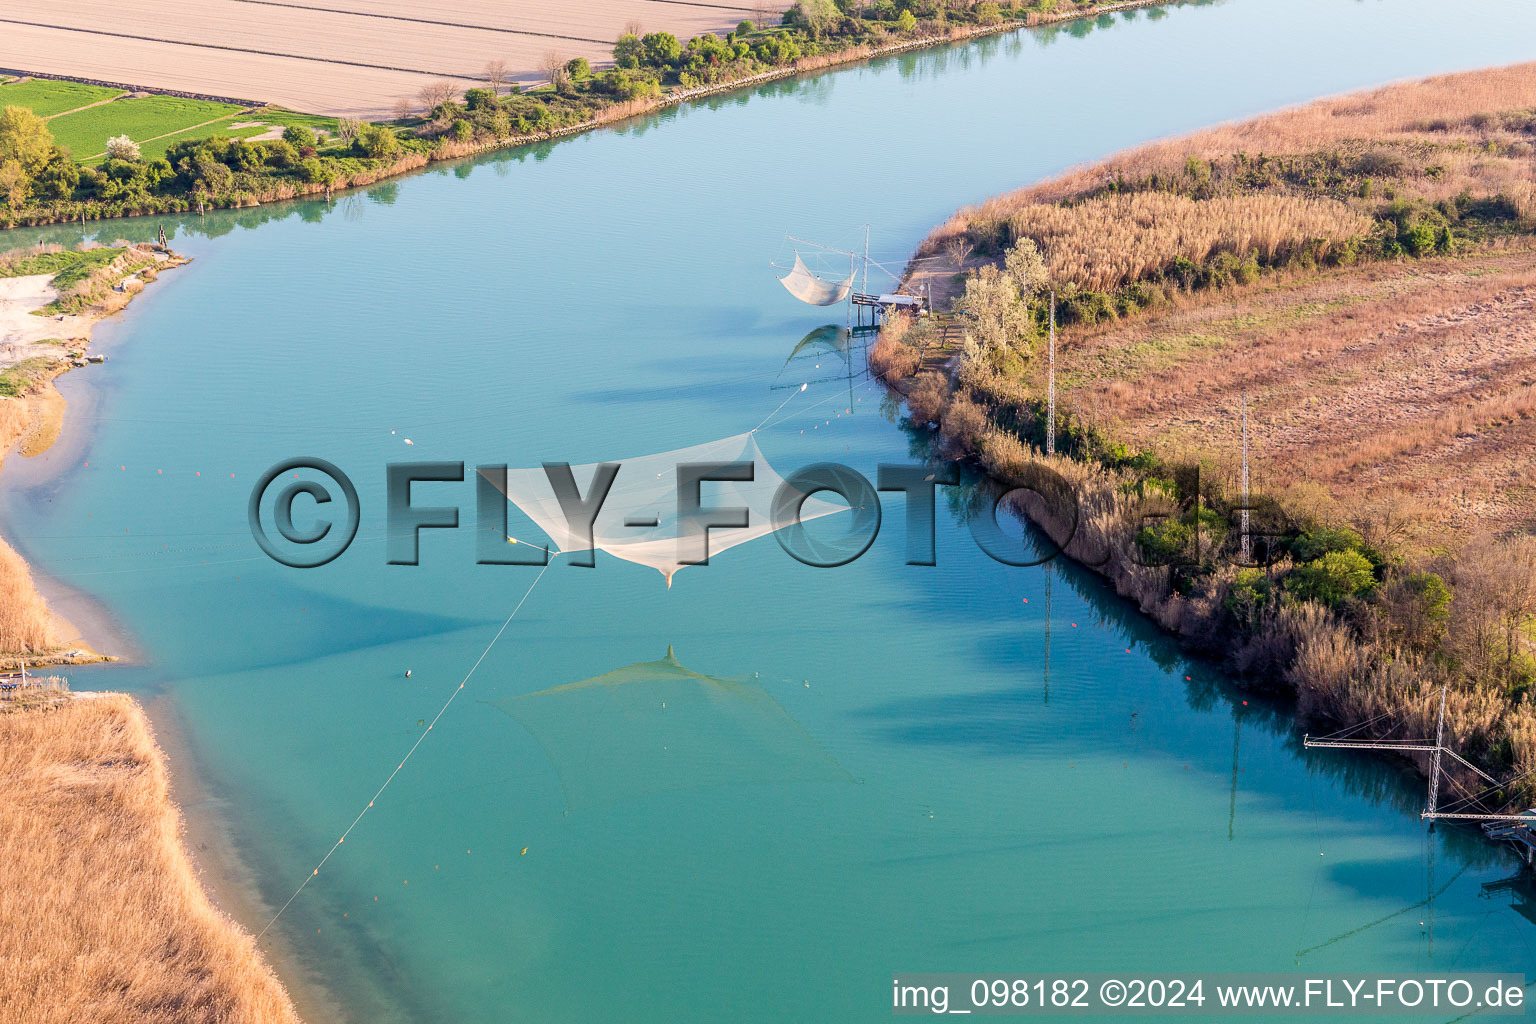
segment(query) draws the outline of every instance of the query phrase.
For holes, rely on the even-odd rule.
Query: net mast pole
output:
[[[865,295],[869,294],[868,289],[868,272],[870,259],[869,254],[869,224],[864,225],[865,233],[863,273],[861,290]]]
[[[852,316],[854,304],[851,286],[847,298],[847,328],[850,338],[853,327]],[[849,280],[851,281],[855,273],[854,263],[856,258],[854,254],[850,253],[850,275]]]
[[[1447,688],[1442,686],[1437,724],[1436,741],[1433,749],[1426,815],[1432,815],[1436,812],[1441,769],[1444,734],[1444,721],[1447,693]]]
[[[1046,451],[1048,455],[1054,455],[1056,451],[1056,389],[1055,374],[1056,352],[1056,301],[1054,288],[1052,288],[1050,298],[1049,344],[1048,393],[1047,428]]]

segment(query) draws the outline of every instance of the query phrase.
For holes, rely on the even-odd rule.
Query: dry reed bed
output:
[[[1034,203],[1021,206],[1007,219],[1011,238],[1032,237],[1047,255],[1047,268],[1053,280],[1093,291],[1110,291],[1160,273],[1176,255],[1201,265],[1219,252],[1256,253],[1266,265],[1279,262],[1301,241],[1341,244],[1370,230],[1372,220],[1338,201],[1274,195],[1226,196],[1199,201],[1175,194],[1147,192],[1098,196],[1073,206]]]
[[[957,237],[984,245],[1029,236],[1043,243],[1059,283],[1076,282],[1079,288],[1108,291],[1164,267],[1173,255],[1220,251],[1276,251],[1317,238],[1339,240],[1345,231],[1361,234],[1359,218],[1376,215],[1390,193],[1431,203],[1463,196],[1502,197],[1528,222],[1536,213],[1536,62],[1392,85],[1152,143],[961,210],[930,234],[918,250],[921,256],[941,255]],[[1329,195],[1325,178],[1351,174],[1350,186],[1371,179],[1362,196],[1354,187]],[[1105,192],[1111,188],[1151,189],[1138,207]],[[1288,198],[1321,203],[1305,211],[1285,204]],[[1199,202],[1190,203],[1167,192],[1198,192]],[[1198,237],[1184,240],[1192,225]]]
[[[1008,193],[962,211],[938,231],[942,232],[965,217],[1006,217],[1028,203],[1057,202],[1094,191],[1117,174],[1132,178],[1181,173],[1191,155],[1209,161],[1229,158],[1234,154],[1285,154],[1310,152],[1350,142],[1466,147],[1468,173],[1486,174],[1499,164],[1497,153],[1487,153],[1483,161],[1473,152],[1491,142],[1509,148],[1530,143],[1528,133],[1505,131],[1498,120],[1481,121],[1484,116],[1503,111],[1536,109],[1536,61],[1497,68],[1443,75],[1317,101],[1269,115],[1157,141],[1075,169],[1053,179]],[[1528,150],[1518,150],[1517,156],[1531,157]]]
[[[14,654],[35,654],[49,651],[58,646],[58,639],[45,601],[37,591],[25,562],[7,543],[0,539],[0,652]]]
[[[210,904],[180,843],[178,814],[168,798],[167,772],[142,710],[127,696],[105,695],[91,699],[74,698],[56,709],[0,714],[0,781],[7,798],[0,810],[0,862],[6,866],[0,892],[0,959],[7,967],[0,993],[0,1024],[298,1024],[293,1006],[248,936]]]
[[[46,604],[36,590],[25,562],[4,541],[0,539],[0,652],[18,654],[35,654],[53,649],[58,642]],[[0,398],[0,459],[31,426],[32,415],[24,399]]]

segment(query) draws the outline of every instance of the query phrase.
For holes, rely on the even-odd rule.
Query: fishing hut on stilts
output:
[[[928,296],[901,293],[901,273],[891,269],[887,262],[870,255],[869,228],[866,224],[863,251],[844,250],[788,235],[784,238],[794,246],[792,263],[787,266],[777,262],[772,263],[775,269],[787,271],[779,280],[790,293],[807,304],[826,307],[847,303],[847,327],[850,332],[876,330],[891,311],[908,312],[914,315],[927,315],[932,308]],[[892,281],[892,291],[870,292],[869,277],[872,268]],[[848,259],[846,277],[828,275],[840,275],[842,258]],[[804,261],[808,255],[818,266],[815,271]],[[828,265],[837,261],[838,269],[832,272]]]

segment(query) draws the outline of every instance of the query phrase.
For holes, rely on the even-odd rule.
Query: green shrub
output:
[[[1404,250],[1413,257],[1420,257],[1433,253],[1436,247],[1437,232],[1433,226],[1425,223],[1418,223],[1401,232],[1398,239]]]
[[[1357,550],[1330,551],[1322,557],[1297,567],[1288,574],[1285,581],[1286,590],[1300,599],[1316,601],[1331,607],[1337,607],[1350,597],[1369,592],[1377,583],[1371,562]]]
[[[375,159],[381,159],[397,154],[401,148],[399,139],[389,128],[375,124],[363,124],[354,141],[354,147],[362,154]]]
[[[1252,630],[1257,628],[1264,609],[1268,603],[1273,590],[1273,582],[1263,570],[1252,568],[1244,568],[1237,571],[1224,601],[1224,607],[1245,629]]]
[[[675,35],[665,32],[647,33],[640,39],[640,62],[646,65],[658,68],[669,68],[681,57],[682,47]]]
[[[1293,557],[1299,562],[1308,562],[1316,560],[1329,553],[1356,550],[1363,548],[1363,540],[1355,530],[1345,527],[1318,526],[1307,530],[1293,540],[1290,546]]]
[[[309,147],[314,149],[317,145],[317,139],[313,130],[309,126],[295,124],[287,126],[282,133],[282,139],[295,148]]]
[[[613,48],[613,54],[616,66],[620,69],[634,70],[640,66],[640,60],[643,53],[643,48],[639,37],[631,33],[625,33],[619,37]]]

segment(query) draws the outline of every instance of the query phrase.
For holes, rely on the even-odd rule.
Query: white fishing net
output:
[[[677,570],[705,558],[705,525],[722,517],[722,510],[746,509],[745,526],[708,528],[707,552],[710,559],[730,548],[769,534],[781,527],[772,521],[773,500],[784,480],[765,459],[751,432],[691,447],[616,461],[619,469],[592,525],[591,540],[566,514],[545,468],[508,469],[505,482],[488,473],[484,476],[545,533],[554,552],[601,550],[624,560],[654,568],[663,574],[669,587]],[[679,467],[727,463],[751,463],[751,480],[705,480],[700,486],[699,512],[679,518]],[[848,511],[848,505],[809,497],[801,505],[801,522]],[[591,496],[600,463],[571,467],[571,478],[583,498]]]
[[[802,301],[812,305],[821,306],[833,305],[844,300],[852,288],[853,274],[842,280],[828,280],[815,275],[796,253],[793,268],[780,281],[791,294]]]

